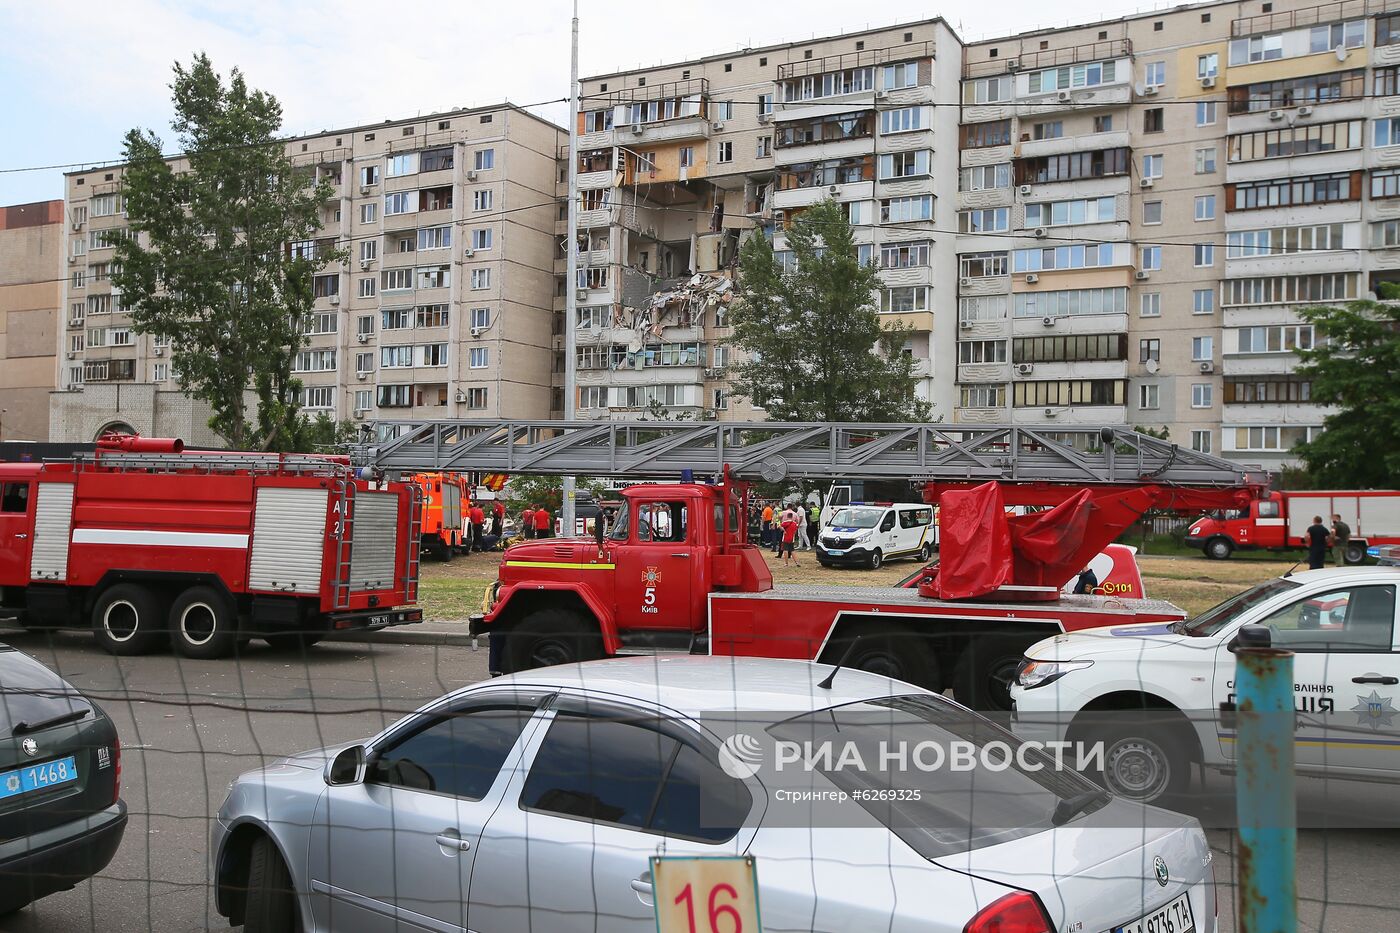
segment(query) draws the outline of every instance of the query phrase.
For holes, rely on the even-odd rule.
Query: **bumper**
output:
[[[359,630],[372,630],[397,625],[423,622],[423,611],[419,608],[406,608],[408,609],[368,610],[330,614],[327,618],[333,631]]]
[[[1188,546],[1198,549],[1204,549],[1207,540],[1207,536],[1193,536],[1189,535],[1183,538],[1183,543]]]
[[[468,618],[468,634],[473,637],[484,634],[488,631],[489,627],[485,619],[484,613],[471,614]]]
[[[816,556],[819,562],[826,565],[841,566],[863,566],[870,561],[872,553],[871,549],[863,545],[842,549],[832,549],[823,544],[819,543],[816,548]]]
[[[35,900],[72,887],[103,870],[109,863],[120,845],[127,822],[127,808],[125,802],[119,801],[101,812],[51,829],[31,837],[12,840],[0,845],[0,914],[17,909]]]

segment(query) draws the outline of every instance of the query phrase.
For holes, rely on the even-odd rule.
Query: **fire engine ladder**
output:
[[[344,477],[350,473],[350,466],[318,455],[263,453],[229,455],[221,452],[147,453],[104,451],[79,454],[71,458],[75,463],[158,473],[179,473],[202,472],[212,474],[233,473]]]
[[[383,439],[352,454],[352,458],[392,473],[459,471],[547,474],[673,480],[687,470],[696,477],[719,476],[727,467],[734,478],[774,482],[790,479],[887,478],[913,481],[1039,483],[1063,485],[1134,486],[1147,483],[1221,489],[1268,484],[1263,470],[1192,450],[1152,436],[1116,427],[1078,426],[734,422],[442,420],[403,422],[382,421],[366,427],[367,436]]]
[[[355,485],[351,480],[337,480],[332,489],[333,501],[340,519],[336,522],[335,563],[333,578],[333,604],[335,609],[348,609],[350,605],[352,565]]]
[[[408,603],[417,603],[418,584],[421,556],[421,540],[424,506],[424,498],[422,490],[415,484],[411,484],[407,487],[410,498],[410,526],[405,567],[404,588]]]

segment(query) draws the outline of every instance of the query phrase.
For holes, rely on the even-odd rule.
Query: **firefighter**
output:
[[[521,517],[521,527],[524,538],[528,540],[534,538],[536,506],[532,503],[523,513]]]
[[[552,536],[552,517],[550,512],[546,508],[542,507],[533,514],[533,520],[535,535],[536,538],[548,538]]]
[[[469,548],[474,551],[483,551],[483,541],[485,517],[484,511],[479,504],[474,503],[470,511],[470,516],[472,540]]]

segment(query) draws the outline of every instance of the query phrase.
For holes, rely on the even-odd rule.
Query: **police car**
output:
[[[1400,566],[1313,570],[1267,581],[1191,619],[1177,623],[1114,627],[1054,636],[1029,648],[1012,689],[1014,731],[1025,740],[1084,742],[1086,759],[1113,792],[1148,803],[1187,790],[1194,763],[1222,771],[1232,770],[1236,755],[1234,717],[1236,659],[1232,651],[1244,626],[1256,626],[1249,635],[1293,652],[1297,774],[1337,779],[1400,781],[1400,656],[1397,652],[1396,613]]]
[[[829,524],[821,529],[816,546],[816,557],[823,566],[856,565],[874,569],[879,568],[885,560],[897,558],[914,558],[922,562],[930,561],[936,542],[933,507],[922,503],[854,503],[836,511]]]

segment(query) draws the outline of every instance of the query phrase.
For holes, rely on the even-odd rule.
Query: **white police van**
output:
[[[1146,802],[1186,791],[1194,763],[1227,772],[1235,766],[1235,647],[1244,627],[1250,644],[1270,644],[1294,653],[1295,769],[1299,775],[1369,781],[1400,781],[1400,661],[1396,616],[1400,566],[1306,571],[1260,584],[1185,622],[1103,628],[1053,636],[1030,647],[1012,686],[1013,732],[1027,740],[1102,743],[1102,777],[1110,791]]]
[[[833,511],[830,522],[821,528],[816,545],[816,557],[823,566],[861,566],[876,570],[888,559],[912,558],[925,562],[931,558],[936,542],[933,507],[922,503],[854,503]]]

